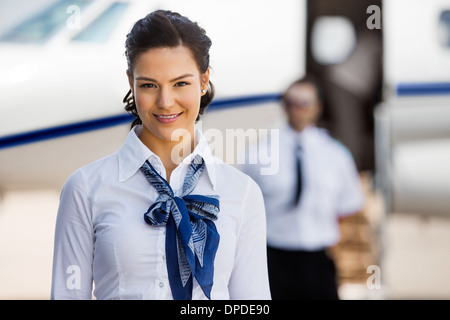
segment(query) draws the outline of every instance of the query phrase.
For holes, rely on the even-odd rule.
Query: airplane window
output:
[[[74,5],[79,7],[81,9],[85,8],[91,2],[86,0],[61,0],[38,14],[20,23],[2,36],[0,37],[0,41],[9,42],[34,43],[41,43],[51,38],[51,37],[55,32],[64,27],[69,16],[67,12],[67,8]]]
[[[98,42],[102,42],[106,41],[122,15],[129,3],[122,3],[116,2],[107,8],[101,15],[82,31],[75,36],[72,40],[75,41]]]
[[[442,46],[445,47],[449,48],[450,46],[450,10],[446,10],[441,13],[439,21],[439,29],[438,31],[439,41]]]
[[[314,59],[318,62],[325,65],[339,64],[347,58],[353,50],[356,44],[356,34],[352,23],[348,18],[340,16],[320,16],[314,23],[311,36],[311,48]]]

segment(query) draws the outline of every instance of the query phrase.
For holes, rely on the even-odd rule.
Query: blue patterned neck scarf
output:
[[[166,258],[169,280],[174,300],[192,300],[193,276],[197,280],[207,298],[209,299],[213,283],[214,267],[214,261],[220,238],[213,221],[217,219],[217,215],[219,211],[219,197],[215,195],[206,196],[200,195],[190,195],[196,185],[199,178],[205,167],[203,158],[198,154],[192,162],[185,177],[181,197],[176,197],[168,182],[160,176],[147,160],[140,169],[158,192],[159,196],[144,215],[145,222],[153,226],[161,226],[166,225]]]

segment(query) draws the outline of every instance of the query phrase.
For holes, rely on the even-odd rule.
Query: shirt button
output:
[[[159,287],[162,287],[160,288],[164,287],[164,283],[162,282],[160,282],[159,285]]]
[[[162,260],[165,261],[166,259],[165,255],[162,255]]]

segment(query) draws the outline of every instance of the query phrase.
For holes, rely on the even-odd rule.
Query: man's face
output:
[[[315,87],[310,84],[305,83],[303,84],[296,84],[291,87],[285,95],[284,104],[284,108],[287,115],[289,124],[296,130],[300,131],[307,126],[315,123],[319,116],[321,111],[320,101],[318,98],[318,93]]]

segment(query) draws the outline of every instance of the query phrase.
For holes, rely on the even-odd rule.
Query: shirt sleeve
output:
[[[94,235],[92,221],[84,181],[81,172],[77,171],[68,179],[62,190],[60,200],[56,221],[54,245],[52,278],[51,293],[51,299],[56,300],[67,300],[71,299],[92,300],[92,272]]]
[[[340,192],[338,210],[338,216],[342,217],[348,215],[356,213],[363,209],[364,201],[364,196],[363,189],[360,177],[353,159],[351,155],[346,152],[342,158],[341,179],[342,183]]]
[[[268,277],[267,260],[266,229],[266,223],[265,210],[263,198],[260,188],[250,177],[242,213],[242,221],[239,228],[236,252],[234,265],[229,284],[230,299],[235,300],[267,300],[271,299]]]

